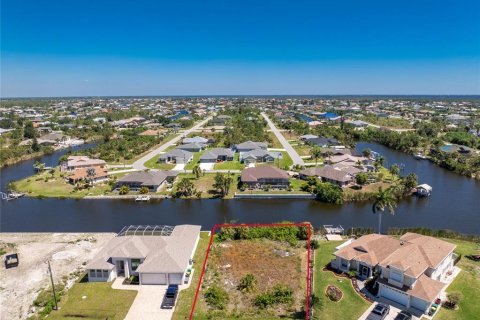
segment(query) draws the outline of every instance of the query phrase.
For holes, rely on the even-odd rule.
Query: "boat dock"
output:
[[[24,196],[26,194],[24,193],[10,192],[8,193],[0,192],[1,196],[1,199],[7,201],[14,200]]]

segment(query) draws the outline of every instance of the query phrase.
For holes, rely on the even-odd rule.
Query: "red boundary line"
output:
[[[308,227],[307,246],[307,264],[306,287],[306,320],[309,320],[309,304],[310,282],[310,257],[311,252],[310,248],[311,230],[311,224],[307,223],[275,223],[271,224],[215,224],[212,229],[210,238],[207,250],[200,277],[198,283],[192,307],[190,314],[189,320],[192,320],[201,285],[205,271],[208,258],[216,229],[221,228],[252,227],[284,227],[289,226],[304,227]]]

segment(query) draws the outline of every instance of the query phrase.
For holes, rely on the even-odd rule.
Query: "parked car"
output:
[[[411,314],[409,312],[405,311],[401,311],[395,318],[395,320],[411,320],[413,318]]]
[[[374,307],[374,308],[369,315],[368,314],[367,320],[382,320],[386,318],[390,311],[390,307],[391,306],[379,303]]]
[[[178,285],[169,285],[166,292],[162,302],[161,307],[163,309],[171,309],[175,306],[175,302],[177,297],[178,291]]]

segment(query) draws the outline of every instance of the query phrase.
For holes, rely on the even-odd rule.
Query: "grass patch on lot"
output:
[[[302,313],[304,306],[306,285],[305,281],[306,267],[306,255],[305,242],[300,241],[295,245],[291,245],[285,242],[274,241],[266,239],[253,239],[249,240],[238,240],[222,242],[214,242],[210,254],[199,297],[195,310],[195,319],[272,319],[276,318],[291,319],[300,319],[306,317]],[[282,285],[292,290],[292,301],[280,303],[263,308],[255,304],[256,297],[273,291],[277,285]],[[205,294],[209,289],[218,287],[226,291],[229,299],[223,303],[224,309],[219,309],[206,302]],[[254,275],[256,283],[251,290],[241,291],[238,287],[242,280],[248,274]]]
[[[151,169],[170,170],[174,168],[175,166],[175,164],[165,163],[158,163],[158,158],[159,160],[160,155],[156,155],[146,162],[145,161],[144,166]]]
[[[299,142],[299,144],[293,146],[293,147],[297,152],[300,156],[306,156],[311,154],[311,149],[313,149],[309,146],[302,143],[304,142]]]
[[[137,294],[137,291],[129,290],[116,290],[111,288],[111,283],[102,283],[87,282],[83,283],[75,283],[73,287],[69,290],[59,305],[60,310],[51,312],[47,319],[117,319],[119,320],[124,319]],[[84,295],[87,298],[83,299]]]
[[[215,164],[214,167],[215,170],[243,170],[245,167],[245,165],[239,162],[239,153],[235,153],[234,157],[234,161],[227,161]]]
[[[198,179],[191,173],[186,174],[182,173],[178,177],[176,184],[184,177],[187,177],[194,185],[197,191],[201,191],[201,198],[210,199],[214,198],[218,198],[217,191],[212,187],[215,182],[215,173],[208,173],[204,175],[202,173]],[[232,179],[232,183],[230,187],[229,192],[225,199],[233,198],[234,194],[237,190],[238,178],[239,174],[231,174]],[[175,184],[171,193],[175,193],[176,189],[176,185]]]
[[[314,319],[330,320],[347,319],[358,319],[368,308],[370,304],[358,295],[353,288],[349,279],[343,278],[337,278],[330,272],[325,272],[322,270],[333,258],[332,254],[337,246],[341,244],[341,241],[321,241],[320,246],[315,253],[315,262],[314,266],[315,272],[314,285],[315,291],[314,293],[320,300],[318,304],[314,306]],[[334,285],[340,289],[343,293],[343,298],[338,302],[333,302],[326,296],[325,291],[328,285]]]
[[[449,287],[448,286],[446,292],[458,291],[462,292],[463,298],[459,304],[459,310],[452,310],[444,308],[441,308],[435,319],[442,320],[459,320],[476,319],[480,313],[480,305],[477,300],[480,295],[480,262],[476,262],[471,260],[466,257],[474,252],[480,245],[476,243],[458,240],[446,239],[442,239],[457,245],[455,252],[463,256],[457,266],[463,269],[457,277]]]
[[[276,136],[272,131],[268,132],[268,135],[269,139],[273,142],[269,142],[269,146],[270,148],[274,148],[283,149],[283,147],[279,140],[278,140]]]
[[[193,276],[190,287],[184,290],[180,291],[177,301],[174,313],[173,314],[172,320],[184,320],[189,319],[190,312],[192,306],[201,272],[205,258],[208,245],[209,241],[209,236],[208,232],[201,232],[199,241],[194,257],[194,269]]]
[[[192,161],[185,165],[185,169],[188,170],[192,170],[199,162],[200,156],[206,151],[199,151],[201,152],[196,152],[193,154],[193,158]]]
[[[57,167],[53,176],[47,171],[13,182],[13,188],[17,191],[26,193],[30,196],[35,197],[46,197],[69,198],[81,198],[88,195],[93,196],[97,196],[110,193],[111,189],[107,182],[97,183],[88,189],[74,190],[74,186],[65,181],[65,178],[68,177],[68,173],[61,173]],[[118,178],[125,175],[127,173],[119,173],[114,175]]]

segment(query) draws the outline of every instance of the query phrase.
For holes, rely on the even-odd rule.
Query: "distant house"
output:
[[[85,168],[96,167],[103,168],[106,166],[106,162],[104,160],[98,159],[91,159],[87,156],[69,156],[65,165],[64,166],[64,170],[72,171],[78,168]]]
[[[366,164],[370,161],[366,158],[362,156],[353,156],[348,154],[344,154],[342,155],[334,155],[327,158],[327,162],[331,164],[336,164],[340,163],[352,165],[356,165],[357,163]]]
[[[318,167],[314,167],[310,168],[300,171],[300,178],[305,179],[308,177],[317,177],[323,182],[329,182],[337,185],[343,187],[351,183],[353,180],[354,175],[347,172],[331,166],[327,166],[322,168]]]
[[[180,149],[177,148],[160,155],[158,162],[163,163],[169,163],[186,164],[193,160],[193,154],[192,152]]]
[[[74,184],[81,181],[90,181],[90,179],[92,183],[97,183],[107,181],[109,177],[108,171],[106,169],[99,167],[91,167],[89,168],[85,167],[81,167],[74,170],[74,171],[68,178],[69,183]],[[94,174],[91,178],[88,174],[88,173],[90,169],[94,169]]]
[[[118,236],[111,239],[86,267],[88,275],[88,282],[108,282],[120,277],[128,278],[132,276],[138,276],[140,285],[180,285],[189,280],[189,273],[192,267],[194,254],[199,240],[201,226],[191,225],[179,225],[174,227],[166,226],[130,226],[123,229]]]
[[[209,139],[197,136],[190,138],[184,138],[183,140],[183,144],[198,143],[203,144],[207,144],[209,143]]]
[[[172,183],[174,179],[178,176],[178,172],[174,171],[139,171],[130,173],[120,179],[115,183],[114,190],[119,189],[124,185],[128,186],[130,190],[138,190],[143,187],[147,187],[151,192],[157,192],[164,184],[168,183]]]
[[[275,160],[282,159],[283,155],[281,152],[273,151],[269,151],[262,149],[255,149],[248,152],[241,153],[240,156],[240,162],[247,164],[269,162],[274,162]]]
[[[249,152],[253,150],[267,150],[267,143],[263,142],[257,142],[247,141],[233,146],[233,149],[240,153],[240,158],[241,158],[243,153]]]
[[[305,141],[309,139],[314,139],[319,137],[317,135],[307,134],[305,135],[303,135],[299,137],[300,140]]]
[[[67,142],[72,139],[68,136],[60,132],[54,132],[47,134],[40,137],[37,140],[39,145],[55,145],[59,143],[63,143]]]
[[[218,125],[223,126],[227,123],[227,121],[231,119],[231,117],[226,115],[220,115],[215,117],[214,117],[212,121],[214,125]]]
[[[199,152],[206,149],[206,144],[195,142],[193,143],[178,145],[176,149],[179,149],[191,152]]]
[[[250,189],[261,189],[267,186],[274,188],[280,189],[284,189],[289,187],[289,176],[287,172],[276,167],[272,166],[265,165],[256,167],[244,169],[241,174],[240,180]]]
[[[36,128],[38,132],[43,133],[51,133],[53,131],[51,127],[38,127]]]
[[[234,153],[232,150],[225,148],[214,148],[216,149],[209,150],[202,154],[199,159],[200,163],[213,163],[221,161],[233,161],[234,159]]]
[[[338,248],[334,254],[335,258],[331,263],[332,267],[340,271],[347,272],[353,269],[357,271],[360,278],[365,279],[370,277],[377,271],[380,275],[377,281],[379,287],[378,296],[390,300],[407,308],[412,308],[427,314],[436,299],[440,296],[447,284],[443,282],[452,272],[454,267],[454,253],[455,245],[445,241],[431,237],[413,233],[406,233],[398,239],[386,235],[374,234],[365,235],[347,245]]]
[[[306,139],[304,140],[306,144],[313,145],[311,146],[326,147],[341,145],[340,144],[338,140],[334,138],[316,137],[317,138]]]

